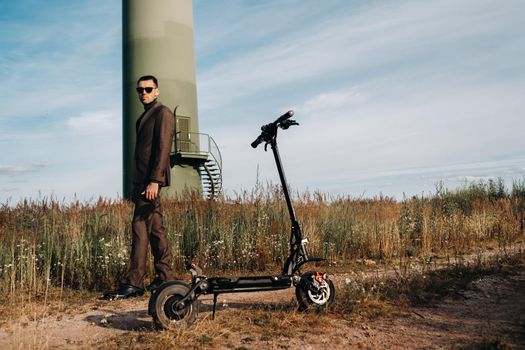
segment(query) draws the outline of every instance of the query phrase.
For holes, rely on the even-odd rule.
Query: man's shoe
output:
[[[114,300],[122,298],[128,298],[142,296],[144,293],[144,289],[133,286],[129,284],[123,284],[116,290],[105,293],[103,298],[109,300]]]
[[[153,292],[161,286],[165,281],[162,280],[158,278],[155,278],[147,287],[146,285],[146,290]]]

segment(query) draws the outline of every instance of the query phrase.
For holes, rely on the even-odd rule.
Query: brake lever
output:
[[[289,119],[282,121],[279,125],[282,129],[286,130],[287,129],[291,126],[294,125],[299,125],[299,123],[294,120],[290,119]]]

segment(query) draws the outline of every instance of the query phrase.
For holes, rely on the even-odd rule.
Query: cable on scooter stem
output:
[[[292,125],[298,125],[298,123],[294,121],[288,121],[294,114],[293,110],[289,110],[289,111],[282,115],[272,123],[261,126],[261,134],[251,144],[252,147],[255,148],[264,141],[269,142],[276,132],[278,126],[285,129]]]

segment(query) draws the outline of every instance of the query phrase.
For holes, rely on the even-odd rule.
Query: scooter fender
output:
[[[315,262],[324,261],[327,259],[323,258],[319,258],[313,257],[314,258],[309,258],[301,262],[294,267],[293,273],[297,272],[300,268],[303,265],[310,262]]]
[[[173,281],[169,281],[165,282],[158,288],[153,291],[150,297],[148,305],[148,315],[152,315],[155,305],[154,307],[159,292],[168,287],[174,285],[182,285],[186,287],[190,288],[189,284],[181,280],[171,280]]]

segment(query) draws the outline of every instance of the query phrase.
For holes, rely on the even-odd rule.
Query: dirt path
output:
[[[375,348],[424,349],[478,348],[483,349],[525,349],[525,271],[513,276],[488,276],[472,283],[470,289],[451,298],[447,298],[433,307],[413,308],[407,317],[399,317],[388,319],[379,319],[367,325],[365,334],[367,347]]]
[[[525,349],[525,270],[513,275],[489,275],[471,283],[468,289],[445,299],[433,306],[409,308],[405,312],[379,316],[373,319],[358,319],[350,322],[330,314],[325,328],[315,334],[306,329],[298,329],[294,335],[271,338],[260,336],[252,336],[240,333],[229,338],[228,345],[218,347],[252,349],[322,349],[328,346],[334,349],[498,349]],[[70,349],[90,348],[95,344],[104,344],[104,339],[117,336],[133,337],[152,332],[151,319],[147,314],[148,296],[129,300],[119,300],[111,302],[97,300],[95,296],[91,296],[74,310],[51,313],[55,316],[38,317],[38,312],[21,317],[0,328],[0,349]],[[250,307],[258,303],[293,303],[294,289],[272,292],[227,294],[219,296],[217,323],[236,310]],[[198,319],[210,319],[212,301],[210,296],[201,297],[203,304]],[[337,288],[343,288],[344,278],[336,280]],[[135,344],[135,348],[140,348],[139,344]]]
[[[291,334],[286,333],[281,337],[270,337],[230,333],[227,343],[213,346],[217,348],[312,349],[332,348],[385,349],[525,349],[525,270],[513,275],[489,275],[471,283],[469,288],[430,306],[403,308],[403,312],[381,313],[380,317],[353,317],[350,322],[340,316],[332,315],[325,316],[324,323],[316,326],[314,332],[304,323]],[[139,338],[143,335],[155,335],[147,308],[149,294],[135,299],[110,301],[98,300],[99,295],[92,294],[76,303],[51,303],[46,306],[33,302],[15,317],[5,317],[0,314],[0,349],[80,349],[106,346],[115,347],[104,340],[122,337]],[[236,310],[248,310],[254,306],[290,305],[289,311],[284,318],[293,317],[295,294],[294,288],[272,292],[220,294],[217,305],[217,320],[212,322],[217,329]],[[202,303],[197,320],[211,320],[212,296],[203,296],[199,299]],[[389,276],[396,275],[395,269],[368,266],[367,277]],[[333,280],[341,297],[348,274],[334,274]],[[445,262],[434,263],[434,269],[445,268]],[[483,253],[483,259],[491,258],[496,252]],[[477,255],[462,259],[475,261]],[[140,348],[139,341],[129,347]]]
[[[132,299],[111,301],[99,300],[97,296],[92,296],[76,309],[56,315],[39,318],[40,314],[50,312],[37,307],[35,312],[19,318],[0,328],[0,349],[53,349],[62,348],[66,349],[87,347],[91,344],[98,343],[105,338],[130,332],[147,332],[152,331],[152,317],[148,315],[147,306],[149,298],[149,293],[142,297]],[[217,313],[227,312],[229,308],[252,307],[253,303],[262,302],[269,303],[273,302],[292,301],[295,295],[293,289],[272,292],[226,294],[219,296],[217,307]],[[212,296],[204,296],[199,299],[202,303],[199,314],[198,319],[211,318],[213,300]]]

